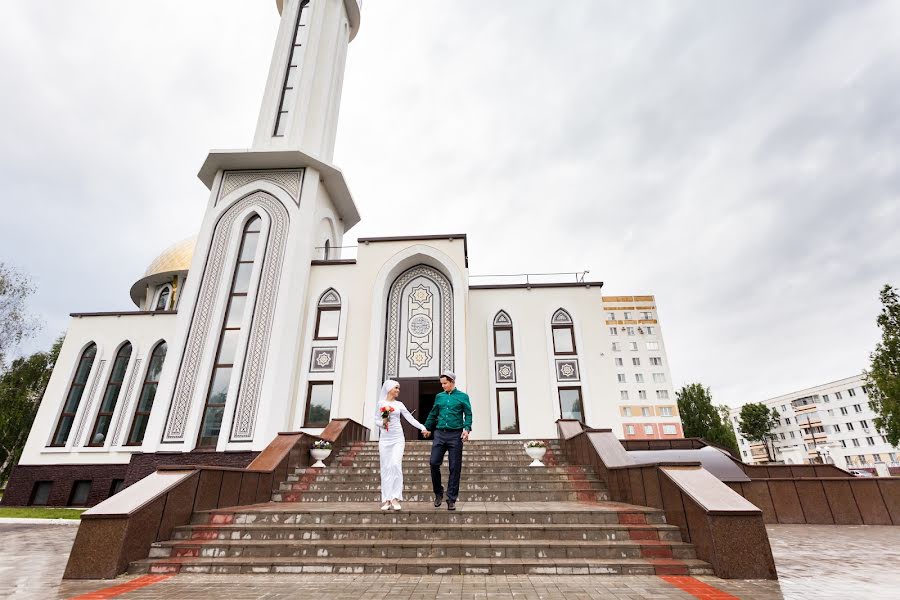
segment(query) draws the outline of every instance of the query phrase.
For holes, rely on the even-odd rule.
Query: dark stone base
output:
[[[126,487],[152,473],[161,465],[198,466],[216,466],[240,468],[246,467],[257,456],[259,452],[244,452],[224,453],[204,451],[196,451],[187,453],[154,453],[133,455],[129,464],[30,465],[17,465],[12,472],[0,504],[7,506],[25,506],[30,504],[36,481],[52,481],[52,487],[46,506],[61,507],[69,505],[74,483],[79,480],[91,480],[91,487],[86,506],[93,506],[108,498],[113,490],[115,481],[119,481]]]
[[[9,506],[24,506],[30,504],[36,481],[52,481],[52,486],[46,506],[60,507],[69,505],[75,480],[88,480],[92,482],[87,502],[84,506],[92,506],[108,498],[112,489],[114,480],[125,481],[128,464],[81,464],[79,465],[18,465],[12,471],[0,505]]]

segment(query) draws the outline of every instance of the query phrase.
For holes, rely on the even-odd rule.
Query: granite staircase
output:
[[[358,443],[341,451],[326,469],[298,468],[282,482],[269,503],[193,513],[192,524],[175,529],[172,540],[154,543],[149,558],[131,563],[131,573],[263,573],[624,574],[692,575],[713,573],[709,564],[696,559],[693,545],[682,542],[679,528],[667,524],[661,510],[608,501],[607,486],[590,469],[564,462],[557,441],[549,442],[544,468],[531,468],[520,441],[471,441],[465,445],[460,495],[456,511],[433,508],[429,466],[430,442],[408,442],[404,459],[405,497],[401,511],[380,511],[379,451],[376,442]],[[446,486],[446,459],[443,469]]]

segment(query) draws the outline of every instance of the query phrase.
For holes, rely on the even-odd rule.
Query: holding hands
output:
[[[431,433],[431,432],[426,429],[427,430],[422,430],[422,434],[424,438],[428,439],[430,437]]]

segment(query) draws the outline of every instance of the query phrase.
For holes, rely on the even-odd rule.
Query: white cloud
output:
[[[656,293],[676,382],[710,384],[717,400],[732,403],[754,400],[855,373],[876,341],[877,290],[885,282],[900,283],[898,224],[900,96],[900,7],[896,2],[800,1],[781,3],[690,1],[459,2],[375,0],[365,3],[362,30],[351,46],[335,160],[345,170],[364,219],[351,235],[468,232],[472,273],[591,270],[611,294]],[[0,225],[0,257],[30,272],[41,288],[33,307],[49,322],[41,346],[63,328],[69,311],[129,309],[128,289],[159,250],[197,230],[207,192],[194,176],[209,148],[245,147],[252,136],[277,21],[273,2],[210,1],[135,3],[87,0],[77,3],[11,3],[0,26],[0,173],[5,217]]]

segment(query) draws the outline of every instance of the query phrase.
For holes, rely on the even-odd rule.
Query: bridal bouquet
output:
[[[385,430],[389,430],[389,421],[390,415],[394,412],[394,408],[390,406],[386,405],[381,407],[381,415],[383,422]]]

